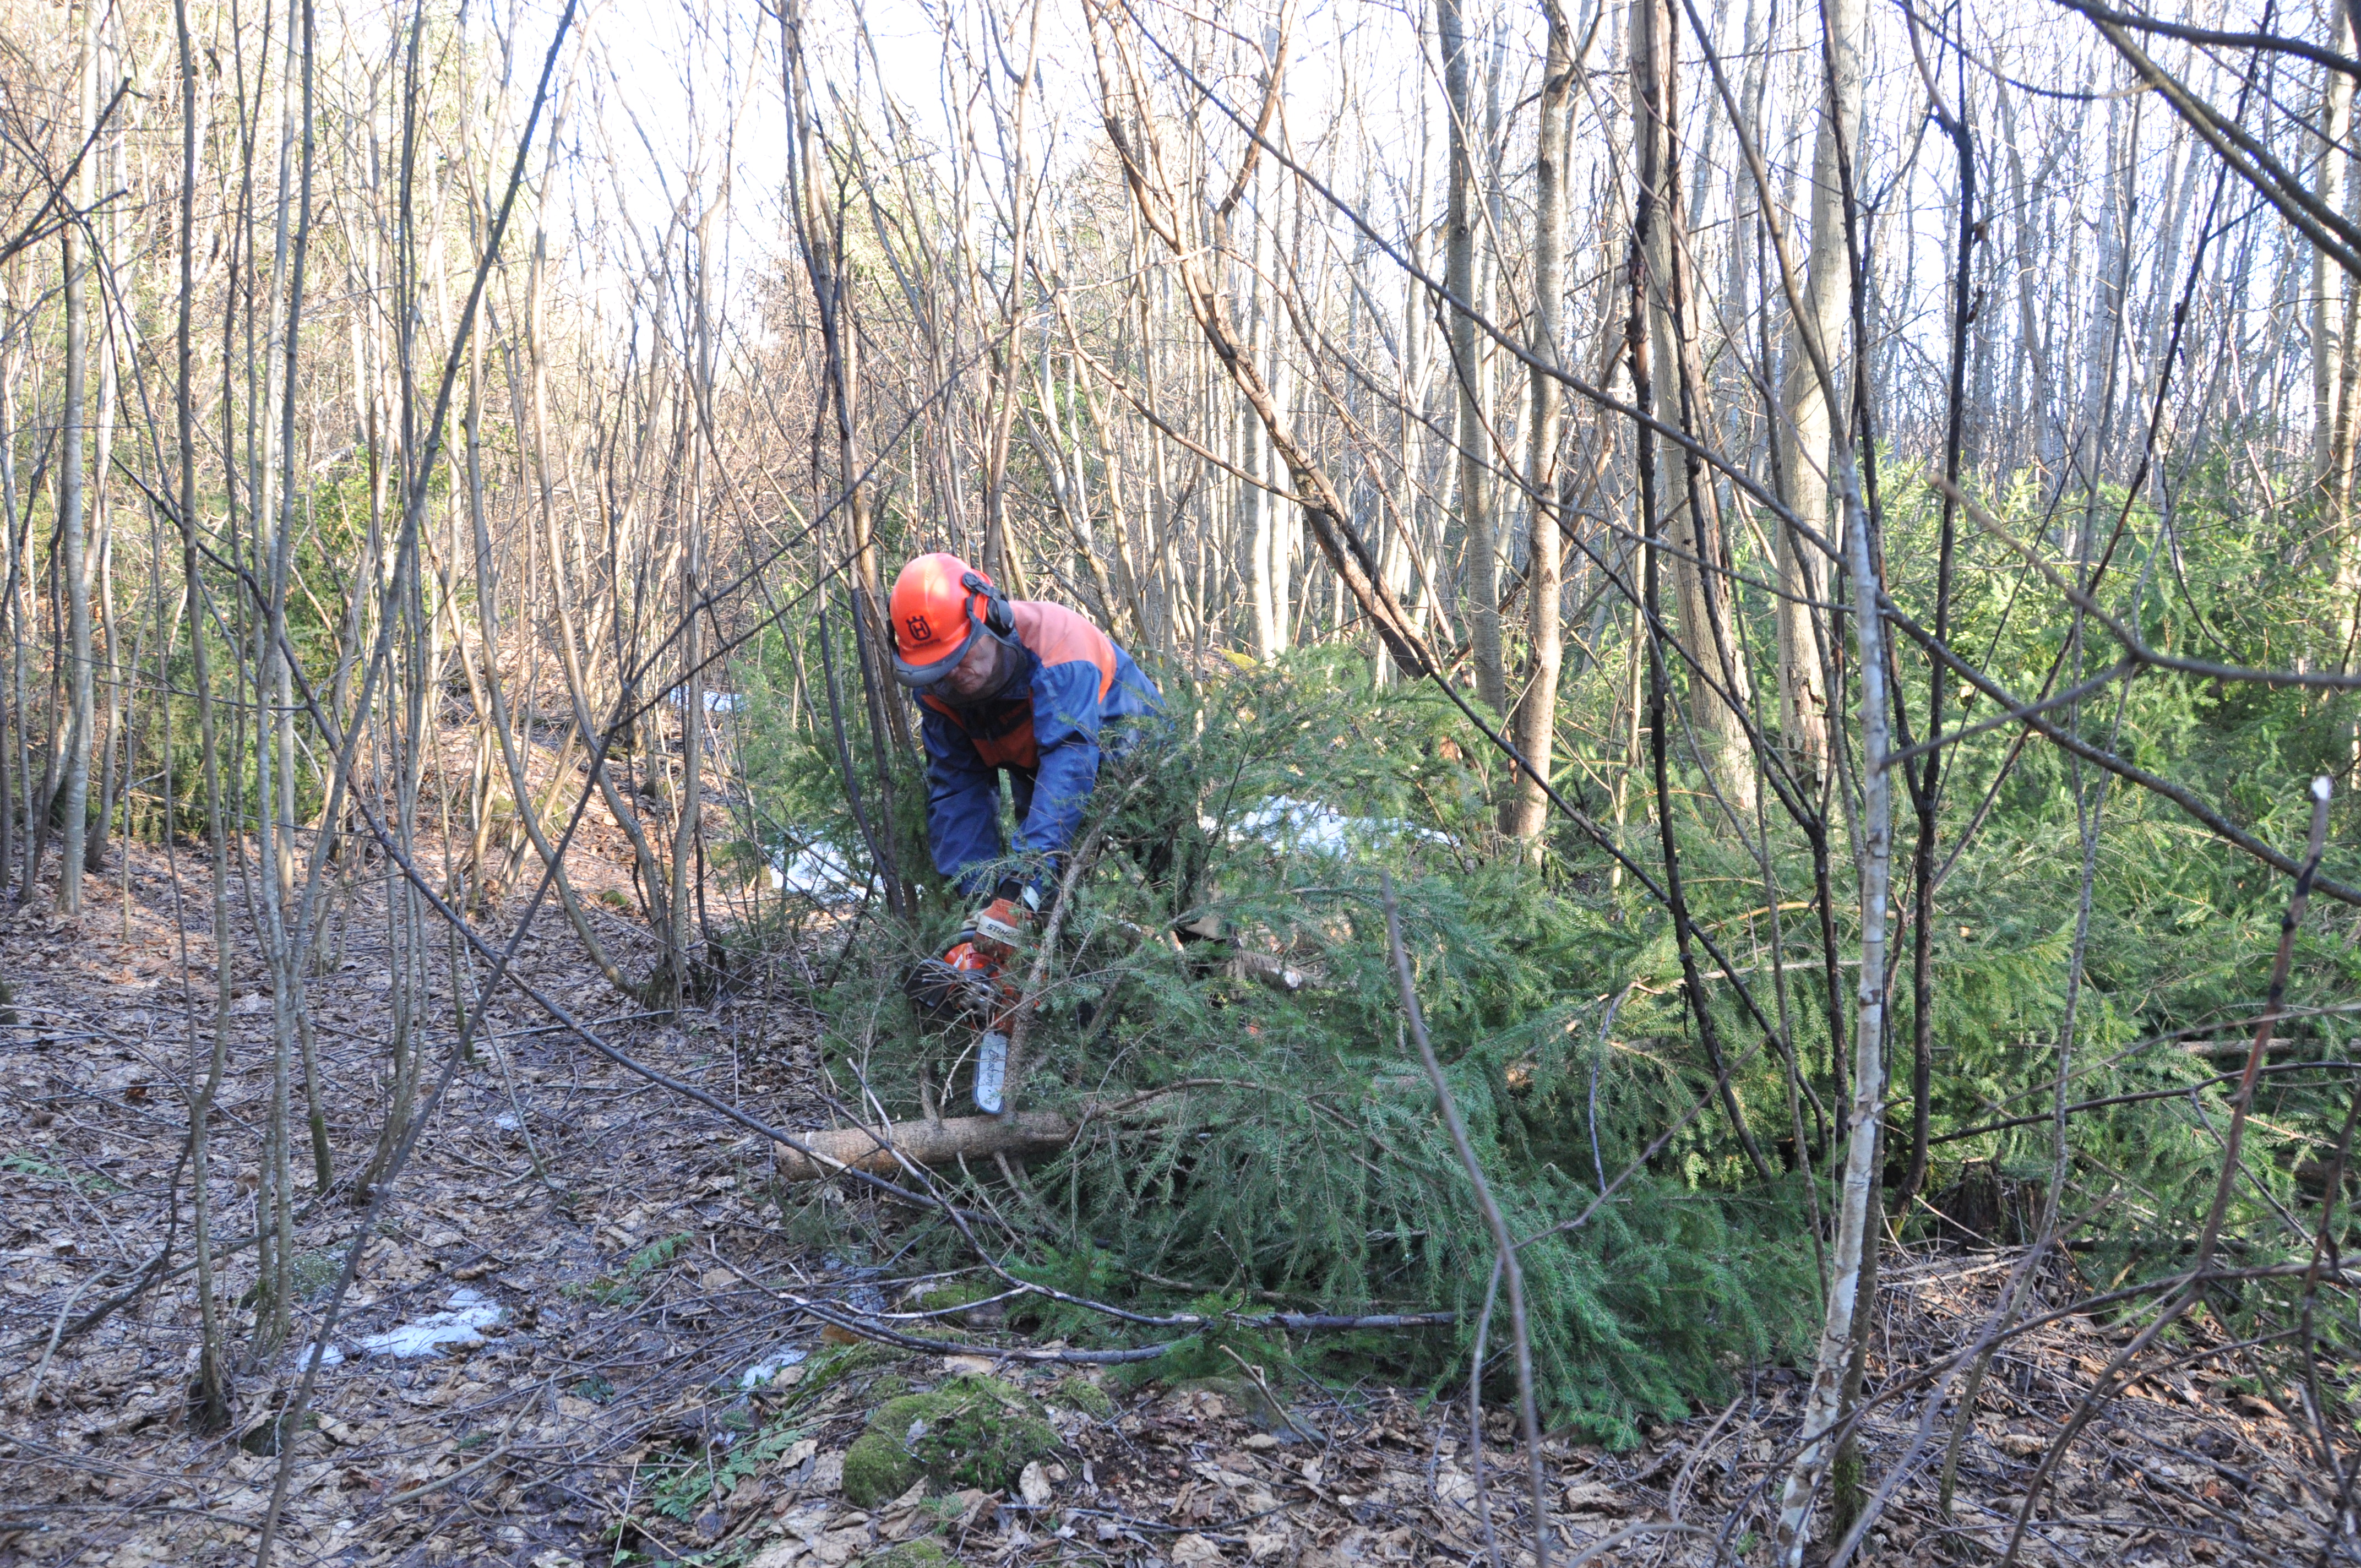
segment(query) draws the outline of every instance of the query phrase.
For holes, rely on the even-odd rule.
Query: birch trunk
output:
[[[63,298],[67,342],[62,437],[57,515],[68,614],[69,713],[61,739],[64,773],[57,908],[68,919],[81,915],[93,705],[90,581],[83,474],[89,348],[85,273],[89,264],[82,224],[70,221],[63,225]],[[80,72],[80,135],[85,144],[95,122],[98,36],[101,10],[95,0],[85,0]],[[80,212],[88,213],[95,203],[95,159],[83,158],[76,173],[74,201]]]
[[[1301,230],[1301,192],[1294,203],[1298,231],[1291,252],[1282,255],[1282,218],[1289,207],[1288,193],[1290,183],[1273,164],[1270,168],[1272,260],[1268,272],[1272,292],[1266,372],[1273,398],[1283,411],[1292,410],[1295,393],[1293,363],[1285,352],[1285,334],[1279,330],[1288,302],[1279,295],[1279,277],[1290,273],[1302,253]],[[1301,529],[1300,515],[1281,496],[1271,496],[1267,510],[1270,523],[1267,540],[1270,589],[1273,652],[1285,653],[1293,644],[1297,617],[1294,606],[1294,557]],[[1270,480],[1276,485],[1279,477],[1268,440],[1261,443]]]
[[[129,327],[117,304],[122,291],[136,288],[136,260],[130,256],[115,260],[121,232],[119,209],[89,218],[99,236],[94,260],[104,261],[112,273],[113,288],[102,288],[96,309],[99,321],[96,399],[92,411],[91,471],[85,500],[95,618],[93,681],[96,685],[96,661],[104,659],[105,669],[105,725],[98,729],[94,693],[92,728],[100,773],[97,795],[82,839],[85,873],[101,874],[118,782],[117,755],[125,747],[127,708],[120,663],[121,644],[114,595],[113,515],[108,490],[119,387],[113,345],[129,341]],[[121,164],[120,137],[116,137],[109,189],[127,189]],[[95,165],[99,155],[93,148],[85,161]]]
[[[2030,195],[2009,93],[1998,95],[2010,181],[2011,208],[2015,214],[2015,257],[2019,330],[2031,392],[2025,401],[2030,429],[2025,433],[2037,466],[2047,472],[2056,463],[2054,402],[2044,322],[2037,313],[2036,301],[2037,269],[2041,252],[2034,222],[2036,204]]]
[[[1851,591],[1860,699],[1860,806],[1858,824],[1860,938],[1853,1069],[1835,1245],[1828,1262],[1824,1319],[1798,1451],[1784,1480],[1775,1533],[1775,1559],[1786,1568],[1802,1568],[1815,1496],[1835,1458],[1864,1310],[1872,1305],[1880,1146],[1885,1086],[1886,932],[1892,857],[1891,715],[1877,554],[1869,534],[1857,458],[1849,436],[1834,432],[1827,450],[1842,518],[1841,546]],[[1816,213],[1830,195],[1832,234],[1815,220],[1811,280],[1817,282],[1831,238],[1837,264],[1850,280],[1852,249],[1843,231],[1845,186],[1856,169],[1843,78],[1858,70],[1847,61],[1847,22],[1861,19],[1855,0],[1829,0],[1823,13],[1829,107],[1824,109],[1819,142],[1828,182],[1815,192]],[[1823,334],[1808,304],[1795,330],[1800,355],[1826,408],[1838,395],[1833,345],[1851,340],[1843,329]]]
[[[201,1329],[198,1374],[191,1396],[192,1423],[202,1432],[220,1431],[231,1420],[223,1328],[215,1290],[211,1206],[210,1113],[225,1070],[232,970],[221,949],[230,919],[221,778],[208,639],[204,634],[201,561],[193,516],[197,501],[193,319],[194,291],[194,214],[198,199],[199,146],[194,45],[184,0],[174,6],[183,119],[176,388],[179,524],[182,545],[183,580],[200,730],[211,878],[211,911],[216,950],[213,1040],[206,1076],[190,1102],[190,1142],[196,1272]]]
[[[1409,602],[1412,628],[1423,635],[1431,598],[1412,579],[1423,549],[1420,525],[1426,450],[1426,424],[1421,414],[1426,401],[1428,313],[1422,308],[1426,298],[1415,277],[1406,271],[1402,282],[1399,388],[1395,423],[1399,440],[1396,500],[1382,557],[1381,579],[1389,591]],[[1408,251],[1412,272],[1422,273],[1426,269],[1428,227],[1425,219],[1432,141],[1429,93],[1422,90],[1419,104],[1419,142],[1410,184]],[[1392,661],[1380,651],[1377,663],[1381,685],[1397,673]]]
[[[1445,283],[1452,299],[1449,336],[1456,399],[1455,435],[1459,499],[1466,553],[1466,595],[1477,696],[1496,715],[1505,708],[1505,683],[1499,631],[1497,546],[1490,507],[1488,434],[1483,415],[1477,329],[1471,314],[1477,294],[1475,230],[1477,209],[1472,43],[1466,34],[1462,0],[1440,0],[1436,15],[1447,100],[1450,168],[1446,225]]]
[[[1279,615],[1272,566],[1274,515],[1268,442],[1249,411],[1241,406],[1235,411],[1242,470],[1249,483],[1241,484],[1240,498],[1244,513],[1238,530],[1245,547],[1257,658],[1268,661],[1279,652]],[[1247,353],[1258,366],[1267,364],[1272,327],[1268,299],[1275,225],[1268,203],[1270,179],[1267,172],[1257,181],[1257,189],[1249,207],[1253,228],[1249,265],[1242,278],[1247,301],[1244,313]]]
[[[2343,420],[2344,361],[2347,352],[2345,296],[2351,284],[2326,250],[2314,247],[2311,252],[2311,313],[2313,466],[2331,522],[2342,518],[2344,500],[2334,482],[2338,467],[2337,432]],[[2322,204],[2343,211],[2351,159],[2347,145],[2353,124],[2354,80],[2344,71],[2323,68],[2320,130],[2322,139],[2316,171],[2315,194]],[[2349,14],[2342,5],[2334,8],[2331,49],[2340,55],[2352,53],[2354,37]]]
[[[2135,98],[2127,116],[2122,99],[2110,101],[2104,145],[2108,162],[2103,171],[2104,206],[2099,219],[2096,276],[2081,354],[2085,382],[2076,466],[2086,495],[2080,538],[2075,547],[2078,558],[2087,559],[2096,546],[2095,535],[2102,521],[2101,477],[2112,434],[2116,368],[2123,345],[2132,243],[2130,231],[2137,196],[2134,179],[2139,134],[2139,101]]]
[[[1562,663],[1562,545],[1555,496],[1562,384],[1543,368],[1558,364],[1566,256],[1565,214],[1566,160],[1574,71],[1572,35],[1561,0],[1546,0],[1547,42],[1538,114],[1531,350],[1537,363],[1530,374],[1526,468],[1529,495],[1529,615],[1533,663],[1515,716],[1515,740],[1534,773],[1515,773],[1513,795],[1504,803],[1502,831],[1517,839],[1538,841],[1550,806],[1541,783],[1551,775],[1557,689]]]
[[[1834,345],[1845,337],[1854,284],[1845,236],[1839,168],[1840,149],[1857,146],[1861,98],[1859,50],[1865,20],[1861,0],[1825,0],[1816,13],[1806,12],[1816,31],[1825,29],[1823,88],[1815,142],[1808,255],[1803,311],[1818,345]],[[1795,767],[1814,778],[1826,768],[1828,753],[1828,696],[1818,644],[1805,601],[1820,598],[1821,579],[1806,544],[1783,523],[1773,536],[1781,593],[1777,613],[1782,732]],[[1785,449],[1780,469],[1789,507],[1810,525],[1823,527],[1828,517],[1832,397],[1842,389],[1824,387],[1794,338],[1805,326],[1792,323],[1784,391]]]
[[[1678,169],[1676,31],[1664,5],[1635,0],[1631,35],[1636,170],[1653,211],[1645,254],[1651,361],[1658,382],[1657,416],[1708,442],[1713,436],[1702,411],[1702,379],[1693,338],[1697,313]],[[1747,702],[1742,667],[1713,569],[1721,560],[1711,487],[1686,450],[1664,442],[1657,446],[1656,488],[1674,577],[1680,641],[1686,650],[1690,718],[1698,740],[1698,760],[1742,815],[1752,815],[1754,776],[1746,729],[1734,706]]]
[[[1777,1527],[1777,1560],[1786,1568],[1802,1568],[1814,1498],[1836,1453],[1835,1430],[1842,1419],[1860,1312],[1872,1305],[1863,1285],[1873,1266],[1873,1228],[1885,1080],[1886,925],[1892,852],[1892,794],[1888,763],[1890,716],[1882,616],[1856,613],[1854,617],[1860,685],[1861,786],[1861,937],[1853,1082],[1839,1205],[1837,1244],[1830,1258],[1823,1328],[1806,1406],[1800,1449],[1785,1479]],[[1847,444],[1839,444],[1835,453],[1844,518],[1844,553],[1855,606],[1876,606],[1881,591],[1860,497],[1858,473]]]

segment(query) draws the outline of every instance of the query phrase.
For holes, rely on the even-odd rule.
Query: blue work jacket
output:
[[[1095,785],[1102,754],[1101,729],[1110,720],[1162,717],[1159,691],[1125,652],[1082,615],[1055,604],[1016,600],[1010,605],[1026,667],[1012,674],[998,696],[972,707],[958,706],[931,691],[920,695],[923,742],[928,760],[928,844],[937,871],[969,893],[983,890],[977,869],[1006,854],[999,831],[997,772],[1010,772],[1021,828],[1017,849],[1053,859],[1068,850]]]

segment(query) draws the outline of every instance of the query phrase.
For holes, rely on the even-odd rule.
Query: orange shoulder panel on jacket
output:
[[[1100,695],[1103,698],[1114,685],[1116,670],[1114,645],[1105,634],[1081,614],[1056,604],[1035,601],[1013,601],[1011,607],[1018,637],[1047,666],[1073,662],[1090,662],[1100,671]]]

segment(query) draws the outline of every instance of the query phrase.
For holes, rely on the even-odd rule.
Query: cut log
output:
[[[818,1159],[783,1146],[778,1153],[778,1174],[785,1180],[812,1180],[849,1167],[888,1177],[902,1169],[902,1159],[926,1168],[951,1165],[963,1158],[999,1157],[1020,1159],[1058,1152],[1072,1143],[1086,1123],[1116,1119],[1131,1123],[1171,1114],[1190,1091],[1222,1089],[1268,1093],[1266,1087],[1247,1080],[1206,1078],[1182,1080],[1116,1100],[1086,1102],[1073,1117],[1049,1111],[949,1118],[937,1122],[916,1119],[891,1126],[815,1130],[794,1134]]]
[[[812,1180],[848,1166],[887,1177],[902,1169],[902,1158],[927,1168],[952,1165],[961,1158],[1001,1157],[1026,1158],[1062,1149],[1074,1139],[1078,1124],[1050,1111],[1003,1116],[983,1115],[945,1119],[936,1124],[919,1118],[887,1128],[859,1127],[815,1131],[797,1135],[819,1160],[785,1147],[779,1151],[778,1175],[785,1180]]]

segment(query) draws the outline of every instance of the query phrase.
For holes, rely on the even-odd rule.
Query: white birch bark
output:
[[[89,342],[87,280],[89,259],[82,225],[70,221],[63,228],[63,296],[67,341],[61,459],[59,477],[58,523],[68,611],[69,714],[60,743],[64,749],[62,817],[57,907],[69,919],[81,915],[93,707],[90,566],[85,511],[84,465]],[[95,0],[85,0],[79,83],[81,140],[86,142],[95,123],[98,34],[102,7]],[[95,159],[83,158],[76,175],[73,202],[85,214],[95,204]]]
[[[2077,556],[2087,557],[2101,520],[2100,480],[2111,442],[2117,365],[2123,344],[2131,243],[2129,229],[2136,195],[2135,180],[2139,117],[2136,99],[2127,115],[2122,99],[2110,101],[2105,142],[2107,162],[2103,173],[2103,207],[2098,217],[2098,264],[2081,354],[2084,384],[2076,464],[2086,498]]]
[[[2348,349],[2345,322],[2348,280],[2325,250],[2312,247],[2310,284],[2313,465],[2318,482],[2330,490],[2329,506],[2339,508],[2332,482],[2336,466],[2335,434],[2340,419],[2344,360]],[[2347,146],[2353,125],[2354,81],[2345,71],[2323,68],[2320,123],[2321,140],[2313,192],[2323,203],[2343,210],[2350,159]],[[2345,7],[2333,6],[2331,49],[2347,55],[2353,48],[2352,24]]]
[[[1268,660],[1280,650],[1271,563],[1273,550],[1274,506],[1268,487],[1272,478],[1268,440],[1250,411],[1241,406],[1235,410],[1242,457],[1241,468],[1256,482],[1243,485],[1240,498],[1245,512],[1240,531],[1244,539],[1253,613],[1257,657]],[[1272,332],[1267,286],[1272,269],[1274,225],[1269,206],[1272,179],[1268,160],[1257,170],[1248,209],[1253,228],[1249,265],[1242,280],[1248,302],[1244,313],[1247,351],[1260,364],[1268,360]]]
[[[2044,322],[2037,309],[2037,268],[2042,252],[2034,221],[2036,204],[2030,193],[2009,93],[1998,94],[2010,183],[2010,208],[2015,214],[2016,288],[2022,358],[2029,379],[2029,394],[2020,405],[2029,424],[2024,438],[2033,450],[2037,464],[2046,471],[2056,463],[2054,402]]]
[[[1881,616],[1854,613],[1859,663],[1861,785],[1861,932],[1853,1090],[1823,1326],[1806,1403],[1801,1446],[1784,1481],[1777,1526],[1777,1560],[1787,1568],[1801,1568],[1815,1495],[1836,1453],[1835,1428],[1842,1417],[1845,1381],[1856,1329],[1855,1319],[1870,1245],[1885,1080],[1885,955],[1892,848],[1892,793],[1888,768],[1890,718]],[[1845,517],[1844,551],[1855,607],[1876,606],[1882,587],[1872,561],[1855,466],[1849,448],[1839,443],[1836,474]]]
[[[1541,783],[1551,775],[1557,689],[1562,663],[1562,545],[1554,500],[1561,399],[1560,382],[1543,368],[1558,364],[1567,246],[1565,228],[1566,159],[1574,71],[1572,34],[1561,0],[1546,0],[1547,40],[1537,118],[1533,264],[1534,298],[1530,348],[1537,363],[1530,374],[1527,442],[1529,617],[1533,663],[1515,715],[1515,740],[1533,773],[1517,772],[1513,795],[1504,803],[1502,829],[1512,838],[1535,841],[1546,824],[1549,803]]]
[[[1810,236],[1803,309],[1817,339],[1832,355],[1846,336],[1853,291],[1840,190],[1839,149],[1857,147],[1862,93],[1859,52],[1865,17],[1861,0],[1828,0],[1804,13],[1813,54],[1826,53],[1813,161]],[[1819,652],[1807,611],[1796,599],[1822,598],[1810,551],[1783,525],[1774,539],[1782,596],[1777,613],[1782,730],[1795,764],[1817,776],[1828,757],[1828,697]],[[1784,460],[1780,466],[1792,510],[1817,528],[1828,521],[1832,422],[1842,416],[1828,400],[1842,389],[1824,388],[1802,351],[1791,348],[1784,396],[1786,415]]]
[[[1477,695],[1496,714],[1506,706],[1499,631],[1497,548],[1490,501],[1488,444],[1480,397],[1482,370],[1476,323],[1464,309],[1451,308],[1450,345],[1455,386],[1458,496],[1466,552],[1466,596]],[[1448,105],[1450,170],[1446,237],[1445,285],[1454,299],[1471,308],[1478,299],[1475,235],[1477,211],[1473,41],[1466,36],[1462,0],[1439,0],[1436,16]]]

